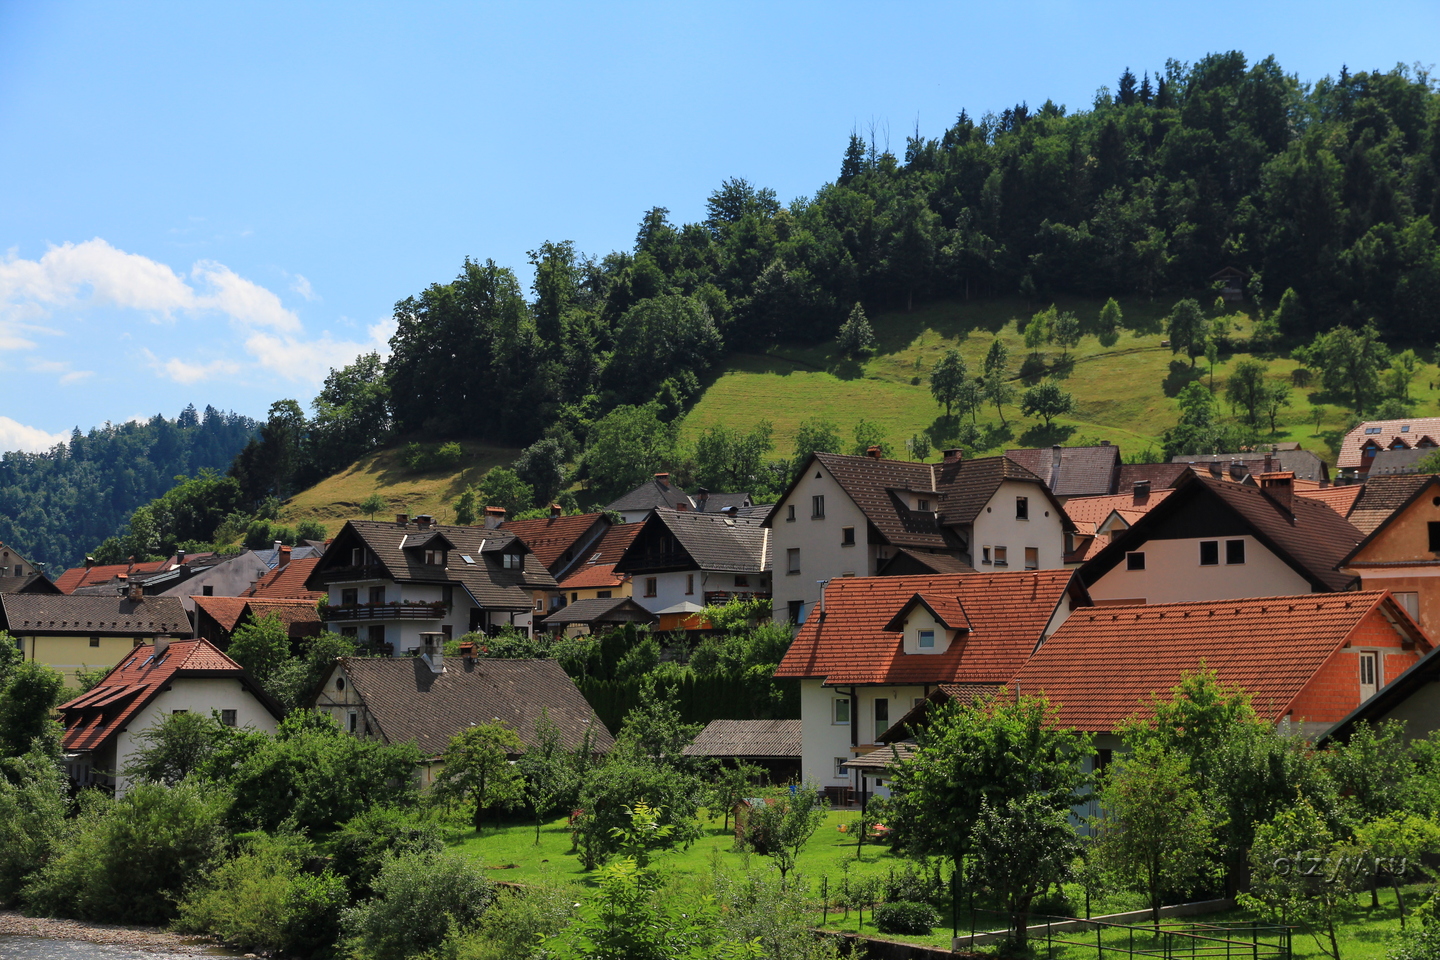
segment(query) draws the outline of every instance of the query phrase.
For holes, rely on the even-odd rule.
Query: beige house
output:
[[[62,673],[67,686],[79,687],[77,672],[113,665],[137,645],[150,643],[161,637],[182,637],[191,635],[191,623],[178,597],[145,597],[136,589],[126,596],[85,596],[37,594],[0,594],[0,629],[10,632],[26,659],[43,663]]]
[[[1378,513],[1382,501],[1391,510],[1340,563],[1340,571],[1359,578],[1363,589],[1387,589],[1422,626],[1432,629],[1440,624],[1440,475],[1411,475],[1373,478],[1366,482],[1367,489],[1359,502],[1370,507],[1370,513]]]

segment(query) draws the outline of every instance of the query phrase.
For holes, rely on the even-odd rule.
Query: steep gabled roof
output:
[[[558,577],[576,564],[585,562],[585,554],[590,552],[611,525],[604,513],[506,521],[501,527],[517,535],[551,574]]]
[[[1327,506],[1296,494],[1288,511],[1257,487],[1222,481],[1193,474],[1160,503],[1087,562],[1080,571],[1087,585],[1096,582],[1170,519],[1204,500],[1221,507],[1242,521],[1256,539],[1319,590],[1345,590],[1355,577],[1338,572],[1337,565],[1362,538],[1361,532]]]
[[[13,633],[74,634],[164,635],[174,634],[189,635],[191,630],[188,614],[179,598],[151,596],[135,602],[121,596],[82,596],[39,594],[0,594],[0,607],[4,614],[4,628]]]
[[[1348,516],[1348,521],[1364,534],[1370,534],[1387,521],[1399,510],[1410,503],[1413,498],[1435,478],[1431,474],[1406,474],[1402,475],[1370,476],[1362,485]]]
[[[709,722],[682,753],[687,756],[726,757],[800,757],[802,740],[801,720],[740,720],[722,719]]]
[[[928,573],[943,574],[970,573],[977,572],[972,566],[953,554],[947,553],[935,553],[904,548],[896,548],[894,556],[885,562],[877,572],[878,576],[911,575]]]
[[[185,678],[235,678],[277,719],[285,712],[239,665],[204,639],[170,641],[159,660],[154,657],[154,644],[137,645],[105,677],[97,686],[58,708],[64,728],[63,747],[68,752],[96,751],[124,729],[147,704],[176,681]]]
[[[629,597],[584,599],[570,603],[539,621],[540,626],[551,627],[573,624],[611,623],[657,623],[656,616]]]
[[[1296,491],[1299,495],[1329,505],[1337,514],[1350,520],[1354,526],[1355,522],[1351,516],[1351,512],[1358,497],[1364,488],[1364,484],[1355,483],[1345,485],[1306,489],[1297,487]]]
[[[1042,480],[1057,497],[1084,496],[1102,496],[1115,492],[1120,464],[1120,452],[1117,446],[1105,444],[1096,446],[1039,448],[1007,450],[1004,455],[1024,467]]]
[[[562,744],[572,750],[582,745],[589,731],[593,749],[604,752],[613,747],[614,739],[556,660],[445,657],[444,673],[436,674],[422,658],[401,658],[342,658],[331,671],[343,669],[353,692],[359,696],[385,741],[391,744],[414,742],[426,757],[440,756],[453,736],[471,726],[499,720],[506,722],[524,744],[535,742],[535,724],[544,708],[559,729]]]
[[[1061,505],[1045,483],[1023,466],[1008,458],[1002,456],[957,461],[939,465],[939,484],[944,493],[941,504],[941,522],[945,524],[973,523],[1005,480],[1035,483],[1067,530],[1073,528]]]
[[[1084,523],[1097,525],[1109,518],[1112,512],[1118,511],[1128,519],[1130,514],[1143,515],[1163,501],[1173,490],[1165,488],[1157,489],[1152,488],[1146,496],[1138,497],[1130,490],[1111,496],[1073,497],[1065,502],[1064,511],[1078,525]]]
[[[826,588],[823,614],[817,610],[807,619],[776,672],[779,677],[820,678],[829,684],[1005,683],[1032,653],[1061,603],[1088,603],[1088,598],[1072,570],[1036,571],[886,578],[874,577],[832,580]],[[888,629],[895,615],[910,604],[918,593],[934,604],[959,605],[971,628],[940,654],[904,654],[903,636]]]
[[[601,589],[621,586],[626,580],[628,575],[614,573],[614,563],[595,563],[582,566],[560,582],[560,590]]]
[[[623,495],[606,507],[607,511],[625,512],[653,509],[659,507],[675,507],[683,503],[687,508],[691,506],[691,499],[683,490],[669,482],[667,478],[656,476]]]
[[[197,609],[202,610],[227,632],[233,631],[248,612],[256,621],[270,615],[276,617],[288,628],[301,624],[321,624],[315,601],[307,598],[287,599],[272,598],[195,596],[191,598]]]
[[[292,561],[284,567],[272,570],[258,581],[255,585],[244,593],[245,596],[273,599],[287,599],[291,598],[317,600],[327,595],[324,591],[311,590],[306,587],[306,581],[321,560],[320,555]]]
[[[649,549],[662,529],[669,533],[699,569],[711,571],[761,574],[768,566],[769,532],[759,517],[743,518],[718,514],[662,509],[654,511],[643,523],[644,531],[638,534],[614,569],[618,572],[631,573],[653,568],[656,562]]]
[[[1424,482],[1411,484],[1411,490],[1401,503],[1393,503],[1405,489],[1397,485],[1383,492],[1377,492],[1376,502],[1377,506],[1365,519],[1377,518],[1377,522],[1369,529],[1364,538],[1340,562],[1340,566],[1349,566],[1363,550],[1412,504],[1419,499],[1440,494],[1440,475],[1418,475],[1418,477],[1404,477],[1376,478],[1382,480],[1417,479]],[[1417,561],[1434,562],[1435,556],[1427,553],[1424,557],[1413,557]],[[1366,486],[1375,481],[1367,480]],[[1383,502],[1384,508],[1378,507]]]
[[[1369,441],[1381,449],[1389,449],[1395,440],[1400,440],[1408,447],[1414,447],[1423,436],[1440,437],[1440,417],[1363,422],[1343,437],[1337,457],[1337,469],[1358,469],[1363,463],[1362,449]]]
[[[0,577],[0,593],[23,593],[56,595],[63,593],[56,585],[42,574],[38,572],[23,576]]]
[[[1011,687],[1027,695],[1043,693],[1057,709],[1059,724],[1090,732],[1112,732],[1131,716],[1149,716],[1151,694],[1163,696],[1180,682],[1182,674],[1204,668],[1214,671],[1221,682],[1239,686],[1251,695],[1254,708],[1265,720],[1278,721],[1317,672],[1370,613],[1383,607],[1385,618],[1427,650],[1431,644],[1385,590],[1135,606],[1094,607],[1075,611],[1014,676]]]

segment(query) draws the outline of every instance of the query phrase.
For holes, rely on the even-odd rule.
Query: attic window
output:
[[[463,561],[467,564],[473,565],[475,562],[472,556],[464,554],[462,554],[461,557]]]
[[[1403,425],[1401,428],[1401,432],[1406,433],[1410,431],[1410,425]]]
[[[502,556],[502,565],[504,569],[520,569],[523,565],[523,559],[521,555],[517,553],[504,553]]]
[[[922,630],[918,632],[918,646],[923,649],[933,649],[935,645],[935,634],[934,630]]]
[[[442,549],[426,549],[424,552],[424,563],[428,565],[445,567],[446,563],[446,551]]]

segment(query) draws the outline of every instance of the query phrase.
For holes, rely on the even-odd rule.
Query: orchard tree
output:
[[[373,521],[375,514],[386,509],[387,505],[387,501],[377,492],[371,494],[361,501],[358,506],[359,510],[367,515],[367,518]]]
[[[1175,304],[1168,319],[1168,332],[1172,353],[1184,350],[1190,356],[1192,368],[1196,358],[1202,353],[1208,326],[1203,308],[1196,300],[1187,298],[1180,301]]]
[[[1039,793],[1028,793],[1018,797],[1011,797],[1001,806],[992,805],[987,798],[982,798],[978,819],[972,832],[971,841],[974,857],[971,867],[999,897],[1009,917],[1013,947],[1023,954],[1027,937],[1028,920],[1033,902],[1053,885],[1061,884],[1071,877],[1073,863],[1080,853],[1080,842],[1069,822],[1067,812],[1058,809]]]
[[[1270,424],[1270,429],[1273,435],[1277,430],[1277,422],[1280,411],[1291,406],[1291,386],[1283,381],[1275,381],[1266,385],[1262,399],[1263,409]]]
[[[510,518],[531,508],[535,502],[534,492],[530,485],[519,478],[514,470],[503,466],[497,466],[487,472],[478,486],[478,494],[485,507],[496,506],[503,508]]]
[[[1322,384],[1328,392],[1348,397],[1355,415],[1362,416],[1377,399],[1380,392],[1382,372],[1389,363],[1389,353],[1372,320],[1359,330],[1338,326],[1316,336],[1310,344],[1295,351],[1294,356],[1307,366],[1320,372]]]
[[[983,365],[982,392],[985,401],[994,404],[1003,427],[1006,423],[1003,413],[1003,405],[1013,401],[1015,392],[1008,382],[1008,374],[1009,350],[1002,340],[996,336],[988,349]]]
[[[1109,298],[1101,310],[1099,316],[1096,330],[1100,344],[1108,348],[1113,346],[1118,342],[1119,334],[1123,321],[1123,316],[1120,306],[1114,298]]]
[[[1052,327],[1052,340],[1062,347],[1062,358],[1068,358],[1068,349],[1075,347],[1080,343],[1082,336],[1081,323],[1074,313],[1068,311],[1057,314]]]
[[[1050,307],[1034,314],[1027,323],[1023,335],[1025,345],[1033,357],[1040,357],[1040,352],[1046,343],[1051,341],[1053,334],[1053,326],[1057,318],[1057,314],[1053,303]]]
[[[1253,426],[1258,424],[1266,393],[1265,366],[1257,361],[1246,359],[1237,362],[1226,381],[1225,396],[1233,409],[1238,408],[1244,411],[1244,421]]]
[[[473,803],[472,824],[477,832],[482,829],[484,812],[487,808],[508,806],[521,797],[522,777],[509,760],[509,755],[519,753],[525,748],[516,734],[502,722],[491,722],[469,727],[452,738],[442,757],[443,769],[435,788],[438,797]]]
[[[949,349],[935,365],[930,375],[930,390],[936,402],[944,405],[947,418],[951,416],[953,406],[960,401],[969,381],[969,374],[965,361],[957,349]],[[962,415],[967,411],[961,410]]]
[[[1022,414],[1026,416],[1038,416],[1044,419],[1047,429],[1054,417],[1071,413],[1075,407],[1074,399],[1070,394],[1065,392],[1052,380],[1047,380],[1026,391],[1022,399]]]

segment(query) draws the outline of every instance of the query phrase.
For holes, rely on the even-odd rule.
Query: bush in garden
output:
[[[474,928],[495,898],[494,885],[484,877],[479,862],[454,854],[407,853],[387,859],[373,882],[374,897],[345,912],[343,922],[351,953],[364,960],[401,960],[438,948],[449,938]]]
[[[533,886],[523,890],[500,889],[495,900],[474,929],[451,937],[441,954],[454,960],[519,960],[534,956],[535,945],[544,938],[554,937],[567,926],[573,916],[574,905],[581,895],[575,890],[563,887]]]
[[[50,856],[56,841],[65,831],[65,817],[68,806],[68,784],[62,771],[51,756],[38,749],[13,760],[0,762],[0,905],[12,905],[16,903],[25,882]]]
[[[874,909],[873,918],[878,930],[884,933],[921,935],[929,933],[941,921],[937,912],[929,903],[913,901],[898,901],[876,905]]]
[[[585,867],[590,870],[621,850],[623,832],[631,826],[631,811],[636,802],[643,801],[661,812],[659,826],[671,828],[664,838],[664,846],[687,845],[698,836],[697,799],[704,791],[698,779],[688,773],[634,759],[618,758],[608,762],[593,773],[582,789],[579,802],[582,812],[575,822],[576,841]]]
[[[356,899],[363,899],[371,895],[373,882],[387,857],[403,854],[438,854],[445,849],[445,830],[437,820],[418,811],[410,811],[388,806],[374,806],[343,824],[330,841],[333,869],[348,882],[349,887]]]

